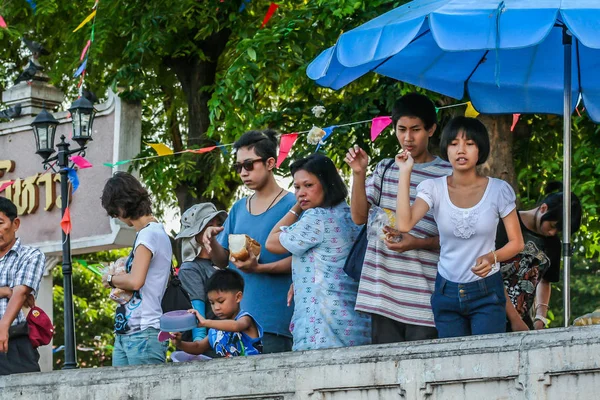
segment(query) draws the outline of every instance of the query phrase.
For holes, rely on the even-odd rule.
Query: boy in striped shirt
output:
[[[372,317],[372,344],[379,344],[437,338],[430,301],[434,286],[439,255],[439,242],[438,231],[433,217],[429,212],[409,233],[403,233],[401,242],[395,243],[377,238],[369,241],[366,251],[355,310],[371,313]],[[417,186],[422,180],[449,175],[452,171],[450,164],[429,152],[428,144],[437,127],[437,119],[434,105],[425,95],[410,93],[401,97],[393,107],[392,116],[394,130],[402,150],[410,151],[415,161],[410,184],[411,205],[415,199]],[[395,212],[399,169],[392,159],[385,159],[378,163],[373,174],[367,180],[368,157],[364,150],[355,145],[347,154],[345,160],[353,171],[351,206],[352,220],[359,225],[367,222],[370,205],[379,203],[379,207]]]

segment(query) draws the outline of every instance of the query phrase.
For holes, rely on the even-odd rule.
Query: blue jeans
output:
[[[434,292],[431,298],[431,303],[436,327],[441,338],[497,333],[502,333],[506,331],[506,319],[504,287],[500,272],[477,281],[459,284],[447,280],[438,273],[436,279]]]
[[[117,366],[139,365],[146,364],[160,364],[165,363],[168,340],[162,343],[158,341],[158,336],[159,330],[152,328],[148,328],[145,330],[128,335],[116,334],[114,345],[112,365]]]

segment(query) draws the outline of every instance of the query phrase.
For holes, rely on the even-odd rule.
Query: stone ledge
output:
[[[18,375],[0,378],[0,399],[211,399],[386,399],[390,398],[431,399],[477,398],[482,399],[591,399],[597,397],[593,388],[600,389],[600,363],[597,359],[600,352],[600,326],[553,329],[541,332],[518,333],[385,345],[360,347],[215,360],[208,362],[120,368],[105,368]]]

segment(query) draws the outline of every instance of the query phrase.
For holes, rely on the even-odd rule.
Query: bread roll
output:
[[[247,260],[250,256],[248,250],[250,249],[257,258],[259,257],[261,250],[261,246],[258,242],[247,235],[243,234],[229,234],[229,245],[230,255],[239,261],[243,261]]]

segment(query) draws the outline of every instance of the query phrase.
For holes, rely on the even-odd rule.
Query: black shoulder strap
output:
[[[395,159],[392,159],[392,161],[388,163],[385,167],[381,177],[380,191],[378,200],[377,205],[378,206],[380,205],[381,197],[382,197],[383,189],[385,174],[391,166],[395,163]]]

